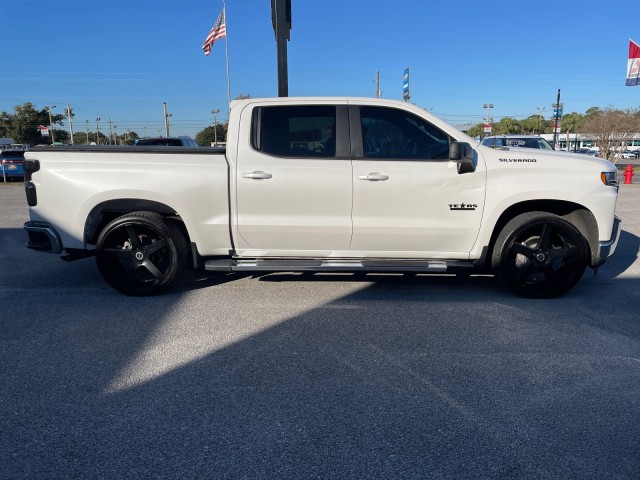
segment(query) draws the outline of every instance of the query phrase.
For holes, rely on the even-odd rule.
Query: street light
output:
[[[173,114],[169,114],[167,113],[166,102],[163,102],[164,115],[165,127],[165,131],[166,137],[169,137],[169,125],[168,118]]]
[[[485,131],[484,133],[491,133],[491,109],[495,106],[491,103],[487,104],[483,104],[483,108],[487,111],[487,119],[486,124],[488,127],[489,132]]]
[[[98,117],[96,119],[96,144],[99,145],[99,122],[101,119],[102,118]]]
[[[89,119],[85,120],[86,124],[86,140],[87,146],[89,143],[89,131],[88,127]]]
[[[546,107],[536,107],[537,111],[538,111],[539,121],[539,125],[541,132],[539,133],[542,133],[542,124],[543,112],[545,111]],[[535,131],[534,132],[535,134]]]
[[[214,146],[218,147],[217,142],[217,114],[218,114],[220,110],[218,109],[217,109],[210,110],[214,117]]]
[[[50,106],[45,106],[45,109],[47,109],[49,118],[49,129],[51,137],[51,140],[52,144],[55,142],[53,129],[52,124],[52,118],[51,109],[56,108],[55,104],[54,106],[48,107]]]

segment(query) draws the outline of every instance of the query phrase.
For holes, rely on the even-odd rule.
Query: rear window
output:
[[[482,142],[483,145],[492,146],[490,147],[499,146],[539,149],[554,150],[551,146],[544,138],[510,137],[498,137],[494,138],[485,138]]]
[[[252,144],[255,149],[267,154],[280,157],[331,157],[335,157],[336,151],[336,106],[274,106],[257,108],[254,112],[254,126]]]
[[[22,150],[18,151],[4,150],[0,152],[0,158],[12,158],[10,159],[20,158],[20,159],[24,158],[24,151]]]
[[[145,146],[182,146],[181,140],[177,139],[172,139],[166,138],[164,139],[143,139],[138,141],[136,145]]]
[[[542,149],[552,149],[550,145],[547,141],[541,138],[506,138],[506,146],[527,148]]]

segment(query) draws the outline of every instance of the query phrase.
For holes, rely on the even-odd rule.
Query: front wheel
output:
[[[533,298],[550,298],[558,296],[568,291],[581,279],[588,261],[588,249],[586,240],[579,230],[571,223],[556,215],[543,212],[529,212],[518,216],[508,222],[496,240],[492,256],[492,267],[497,276],[503,280],[510,289],[523,296]]]
[[[168,287],[186,261],[187,253],[185,240],[179,228],[160,215],[152,212],[133,212],[117,218],[108,224],[99,235],[96,247],[96,262],[101,275],[115,289],[126,294],[138,296],[154,294]]]

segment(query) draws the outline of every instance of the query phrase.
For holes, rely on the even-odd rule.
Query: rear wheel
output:
[[[96,262],[101,275],[113,288],[129,295],[150,295],[158,292],[169,286],[178,272],[186,264],[187,252],[185,239],[178,226],[158,214],[151,212],[133,212],[117,218],[108,224],[99,235],[96,247]]]
[[[571,223],[556,215],[543,212],[529,212],[516,217],[507,224],[497,238],[492,255],[492,267],[497,276],[503,280],[510,289],[523,296],[534,298],[550,298],[558,296],[571,289],[582,277],[588,261],[588,249],[586,240],[579,230]]]

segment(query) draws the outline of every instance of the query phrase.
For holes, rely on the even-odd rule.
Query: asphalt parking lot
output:
[[[170,293],[152,298],[127,298],[103,283],[92,260],[65,263],[56,256],[26,250],[22,225],[28,215],[21,184],[0,184],[0,477],[8,479],[77,478],[337,478],[489,478],[640,479],[640,185],[621,185],[618,213],[624,224],[617,254],[594,275],[589,269],[577,287],[560,299],[530,300],[511,296],[492,277],[273,274],[256,276],[185,272]]]

